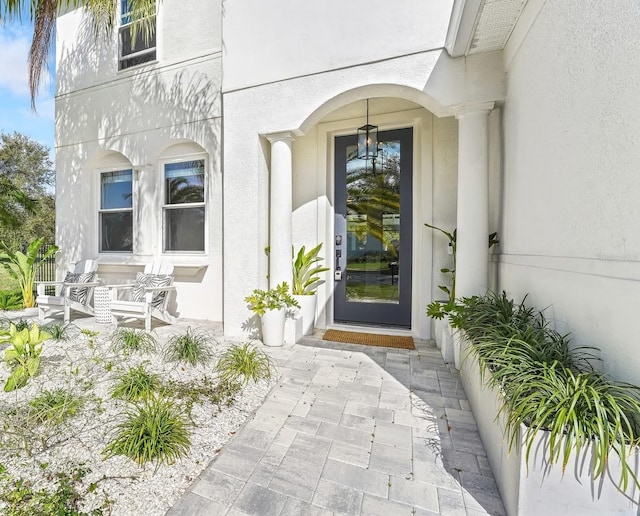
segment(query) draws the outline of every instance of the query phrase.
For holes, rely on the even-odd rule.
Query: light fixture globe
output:
[[[357,159],[372,160],[376,158],[378,153],[378,127],[369,123],[369,101],[367,98],[367,111],[366,124],[357,130]]]

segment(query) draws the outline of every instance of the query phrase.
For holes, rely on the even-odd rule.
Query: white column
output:
[[[292,147],[293,135],[289,133],[279,133],[266,136],[271,144],[270,197],[270,210],[269,229],[270,233],[269,280],[269,286],[273,288],[285,280],[291,288],[292,278]]]
[[[488,237],[489,233],[488,218],[489,199],[488,188],[488,116],[495,104],[492,102],[461,107],[456,115],[459,122],[458,183],[457,214],[456,298],[485,294],[488,287]]]

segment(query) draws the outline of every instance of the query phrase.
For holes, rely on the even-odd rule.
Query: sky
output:
[[[0,132],[7,133],[20,132],[49,147],[52,160],[54,156],[54,104],[55,84],[51,66],[45,77],[36,101],[37,113],[32,112],[28,84],[27,58],[32,34],[32,25],[16,23],[8,23],[4,25],[0,24]]]

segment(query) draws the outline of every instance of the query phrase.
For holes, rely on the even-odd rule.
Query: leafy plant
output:
[[[163,388],[163,395],[178,399],[184,402],[187,409],[190,413],[193,404],[208,401],[217,405],[219,409],[223,405],[232,406],[235,401],[235,397],[240,392],[242,385],[237,382],[222,382],[214,383],[208,376],[191,382],[184,382],[168,381]]]
[[[330,269],[316,265],[324,259],[317,255],[324,244],[321,243],[306,253],[303,245],[298,252],[293,262],[293,276],[292,293],[295,295],[311,295],[315,293],[317,287],[324,282],[317,275]]]
[[[301,307],[298,303],[289,293],[289,286],[285,281],[274,288],[267,290],[254,289],[251,295],[245,297],[245,301],[251,311],[260,316],[264,315],[267,310],[280,310],[284,308]]]
[[[149,333],[143,330],[138,330],[130,328],[118,328],[113,333],[111,337],[112,346],[114,350],[126,352],[151,353],[157,350],[158,346],[157,340]]]
[[[54,322],[47,325],[43,327],[51,336],[52,340],[63,341],[67,341],[74,337],[77,332],[77,327],[71,324],[65,324],[61,322]]]
[[[6,269],[10,276],[18,281],[22,295],[24,308],[29,308],[35,306],[35,301],[33,293],[36,273],[41,266],[45,263],[47,259],[55,254],[59,248],[54,245],[50,245],[40,256],[39,252],[44,244],[44,238],[39,238],[28,245],[25,253],[10,249],[4,242],[0,242],[0,247],[4,252],[0,254],[0,264]]]
[[[165,348],[164,355],[165,360],[171,362],[185,362],[194,366],[198,364],[206,364],[212,359],[213,355],[211,348],[211,343],[212,337],[205,331],[201,329],[193,329],[189,326],[184,334],[173,335],[169,340]]]
[[[29,402],[31,416],[40,423],[49,423],[53,425],[58,425],[67,419],[76,415],[83,405],[83,398],[68,390],[60,388],[51,391],[45,390]]]
[[[56,480],[53,490],[35,488],[32,481],[21,478],[14,479],[4,471],[0,471],[0,501],[4,503],[3,513],[7,516],[46,515],[65,516],[89,516],[89,514],[81,511],[82,500],[87,493],[80,490],[83,478],[90,472],[82,466],[77,466],[70,471],[51,473],[47,475]],[[94,516],[108,513],[111,501],[105,500],[100,508],[95,509],[90,514]],[[86,490],[91,491],[91,486]]]
[[[448,239],[448,245],[451,249],[453,263],[451,268],[446,267],[439,269],[441,273],[450,278],[451,286],[443,285],[437,287],[448,296],[448,303],[454,303],[456,298],[456,269],[457,247],[457,228],[451,233],[439,227],[425,223],[425,226],[441,233]],[[441,318],[445,315],[438,309],[439,301],[433,301],[427,308],[427,316],[430,312],[437,314],[437,318]],[[488,247],[490,248],[499,243],[498,232],[492,232],[488,238]]]
[[[262,351],[248,343],[240,345],[236,344],[229,347],[220,357],[216,365],[216,370],[221,381],[225,383],[241,383],[245,385],[252,379],[255,383],[262,379],[267,379],[271,378],[272,370],[272,364],[270,358]]]
[[[112,397],[123,399],[127,401],[137,401],[149,398],[160,388],[161,382],[158,375],[147,372],[144,367],[142,365],[130,369],[119,377],[116,384],[113,388],[111,392]]]
[[[40,365],[40,357],[43,347],[43,342],[51,338],[49,334],[43,331],[34,323],[30,329],[25,328],[19,332],[14,324],[11,325],[8,333],[0,334],[0,342],[9,342],[10,346],[5,351],[4,361],[11,367],[11,372],[5,384],[4,389],[7,392],[15,390],[24,386],[28,381],[32,377],[37,373]]]
[[[0,291],[0,310],[20,310],[23,306],[23,302],[22,295],[20,291],[14,291],[6,290],[4,291]]]
[[[618,486],[625,491],[631,480],[640,488],[640,483],[633,473],[633,466],[627,463],[631,447],[640,445],[640,387],[629,384],[615,382],[605,375],[594,370],[592,364],[597,358],[597,348],[571,345],[570,334],[562,335],[550,327],[542,312],[526,306],[524,300],[517,304],[503,293],[462,299],[450,317],[452,326],[464,331],[470,344],[469,351],[480,363],[483,380],[501,391],[504,397],[503,411],[507,419],[507,435],[510,449],[516,444],[521,425],[527,427],[524,434],[525,460],[528,461],[538,433],[543,430],[548,432],[544,450],[548,464],[561,463],[564,472],[573,450],[578,454],[586,447],[592,447],[593,457],[590,467],[594,480],[604,474],[612,450],[621,459],[622,468]]]
[[[161,464],[170,464],[187,455],[191,443],[188,430],[188,426],[183,412],[179,410],[173,401],[160,397],[153,397],[128,410],[125,419],[117,428],[115,437],[108,443],[103,452],[107,458],[117,455],[124,455],[141,465],[149,461],[156,461],[157,468]]]

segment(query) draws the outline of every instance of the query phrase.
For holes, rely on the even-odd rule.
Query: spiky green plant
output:
[[[43,326],[43,329],[47,331],[51,336],[52,340],[63,341],[67,341],[73,338],[77,333],[78,329],[75,325],[71,324],[65,324],[61,322],[54,322]]]
[[[213,357],[213,352],[211,346],[213,338],[209,333],[201,329],[193,329],[189,326],[185,333],[174,335],[169,339],[165,347],[164,354],[165,360],[169,362],[185,362],[194,366],[198,364],[208,364]]]
[[[241,383],[245,385],[252,379],[255,383],[262,379],[267,379],[271,378],[273,366],[269,357],[263,351],[248,343],[240,345],[236,344],[229,347],[220,357],[216,365],[216,370],[221,381],[228,383]]]
[[[323,282],[318,275],[329,270],[329,268],[316,265],[324,259],[317,255],[322,247],[322,242],[309,251],[305,252],[305,246],[302,246],[295,257],[293,264],[293,273],[292,294],[297,295],[309,295],[314,294],[318,286]]]
[[[155,352],[158,348],[158,343],[154,336],[143,330],[138,330],[130,328],[118,328],[113,333],[111,337],[112,346],[114,350],[129,353],[133,352],[142,353],[150,353]]]
[[[19,284],[23,300],[23,307],[28,308],[35,306],[35,301],[33,293],[36,274],[38,270],[46,261],[58,251],[58,247],[51,244],[43,254],[39,256],[39,252],[45,241],[43,237],[32,242],[28,245],[25,253],[10,249],[4,242],[0,242],[0,247],[3,251],[0,255],[0,263],[5,269]]]
[[[191,444],[186,417],[173,401],[160,397],[153,397],[127,410],[125,420],[117,426],[114,438],[108,443],[103,452],[107,458],[117,455],[123,455],[133,460],[140,465],[150,461],[156,461],[156,469],[161,464],[170,464],[187,455]]]
[[[84,402],[83,398],[66,389],[60,388],[52,390],[44,390],[29,402],[30,412],[30,416],[40,423],[48,423],[54,425],[59,425],[64,421],[76,415],[82,407]]]
[[[150,373],[141,365],[134,368],[131,368],[119,377],[111,392],[111,397],[123,399],[127,401],[137,401],[151,397],[154,393],[160,389],[161,383],[160,377],[156,374]]]

